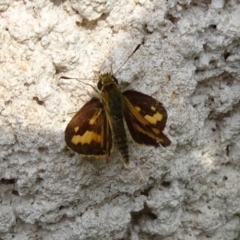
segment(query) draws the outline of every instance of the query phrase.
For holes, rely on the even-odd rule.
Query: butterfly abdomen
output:
[[[112,130],[113,134],[114,142],[117,148],[120,152],[122,156],[125,163],[128,164],[129,162],[128,148],[127,141],[126,133],[124,127],[123,118],[119,119],[117,119],[113,120],[111,124],[112,126]]]

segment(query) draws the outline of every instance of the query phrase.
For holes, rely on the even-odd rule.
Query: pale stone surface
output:
[[[18,239],[123,239],[141,240],[152,239],[171,240],[217,239],[236,240],[240,238],[240,56],[239,46],[240,34],[240,6],[238,1],[230,0],[198,1],[184,0],[152,1],[148,0],[120,1],[105,0],[99,1],[49,1],[0,1],[0,164],[0,238],[5,240]],[[112,68],[114,73],[137,45],[144,40],[144,44],[116,75],[121,84],[150,95],[162,102],[168,111],[169,118],[165,132],[173,142],[169,148],[139,146],[129,139],[130,165],[126,170],[117,149],[113,151],[108,166],[102,159],[90,160],[72,154],[65,150],[64,130],[73,115],[94,93],[93,89],[84,83],[96,85],[98,71]],[[73,77],[65,80],[60,76]]]

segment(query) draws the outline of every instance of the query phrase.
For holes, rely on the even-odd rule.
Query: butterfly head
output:
[[[99,76],[99,80],[97,86],[99,90],[102,90],[105,86],[114,85],[118,85],[118,80],[110,73],[107,73],[103,74]]]

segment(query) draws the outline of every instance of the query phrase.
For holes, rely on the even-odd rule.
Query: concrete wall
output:
[[[227,240],[240,239],[240,50],[240,1],[211,0],[200,1],[182,0],[143,0],[63,1],[59,0],[13,1],[0,1],[0,199],[0,238],[4,240],[17,239],[76,239],[87,240],[96,239],[167,240],[222,239]],[[168,111],[168,121],[164,132],[173,142],[168,148],[157,148],[137,145],[129,138],[130,165],[125,169],[118,151],[114,148],[108,165],[103,159],[82,158],[65,149],[64,130],[73,115],[95,93],[87,83],[96,86],[98,70],[112,69],[114,73],[143,39],[144,43],[115,76],[122,85],[143,92],[162,102]],[[68,76],[69,80],[60,77]]]

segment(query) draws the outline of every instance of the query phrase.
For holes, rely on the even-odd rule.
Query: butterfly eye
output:
[[[118,83],[118,79],[113,76],[112,77],[114,80],[117,85]]]
[[[102,88],[102,82],[100,81],[99,80],[97,86],[100,91]]]

